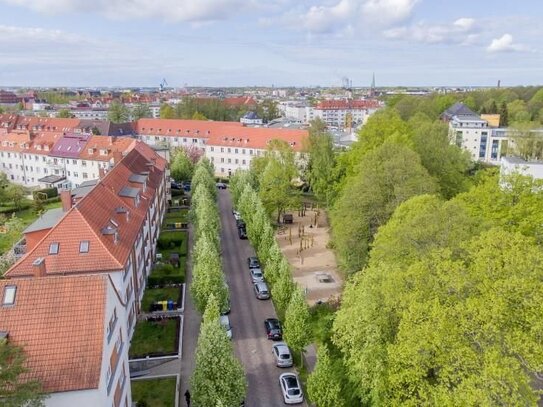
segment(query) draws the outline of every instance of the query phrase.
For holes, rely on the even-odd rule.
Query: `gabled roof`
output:
[[[457,102],[442,113],[442,118],[449,120],[454,116],[478,116],[478,115],[461,102]]]
[[[0,280],[0,302],[6,286],[16,286],[14,305],[4,306],[0,303],[0,331],[7,331],[9,342],[23,347],[29,372],[23,375],[23,379],[38,379],[46,392],[56,392],[98,388],[100,379],[104,331],[104,324],[108,284],[111,284],[109,276],[105,275],[51,277],[9,280]]]
[[[109,272],[123,269],[143,224],[149,206],[161,182],[167,162],[142,142],[136,142],[136,147],[127,154],[96,186],[75,204],[57,224],[43,238],[34,248],[8,270],[6,277],[19,277],[32,275],[33,271],[32,263],[39,257],[45,258],[47,275]],[[149,172],[144,186],[138,182],[131,182],[129,178],[135,174],[140,175],[145,172]],[[80,253],[80,245],[82,241],[89,241],[87,252]],[[50,246],[58,243],[58,253],[50,253]],[[115,210],[120,207],[125,207],[127,212],[120,213]],[[135,193],[140,195],[139,203],[134,199]],[[123,196],[122,190],[130,192],[129,196]],[[103,233],[107,230],[113,233]]]
[[[211,135],[207,140],[206,145],[211,146],[219,146],[262,149],[266,149],[270,141],[276,139],[283,140],[290,144],[295,151],[301,151],[303,147],[303,141],[308,135],[308,130],[283,129],[256,127],[244,127],[233,131],[225,130],[217,134]]]
[[[140,135],[156,135],[178,137],[206,137],[219,131],[226,128],[239,128],[243,127],[241,123],[237,122],[225,122],[198,120],[157,119],[139,119],[134,124],[136,133]]]

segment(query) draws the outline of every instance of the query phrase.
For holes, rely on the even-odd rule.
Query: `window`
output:
[[[212,145],[210,148],[211,153],[212,152],[214,152],[214,148]]]
[[[49,247],[49,253],[50,255],[54,255],[58,254],[59,250],[59,243],[57,242],[52,242]]]
[[[235,162],[235,164],[238,164],[239,161],[236,157]]]
[[[87,253],[89,252],[89,248],[90,242],[87,240],[85,240],[80,242],[79,251],[81,253]]]
[[[115,308],[113,313],[112,317],[111,317],[107,327],[107,332],[108,342],[110,340],[116,324],[117,323],[117,319],[116,308]]]
[[[221,163],[224,163],[224,157],[221,157]]]
[[[250,156],[251,155],[253,155],[253,151],[251,148],[249,151]]]
[[[227,152],[230,153],[231,153],[231,148],[227,148]]]
[[[238,149],[236,148],[234,152],[236,153],[234,154],[238,154]]]
[[[84,160],[82,160],[81,163],[83,167],[86,167],[87,166],[87,162]]]
[[[3,305],[12,305],[15,303],[16,287],[17,286],[11,285],[7,285],[9,286],[5,286],[4,290]]]
[[[246,160],[244,160],[246,159],[242,160],[242,164],[245,165],[246,165]]]
[[[73,176],[77,178],[78,177],[78,173],[76,171],[75,173],[74,171]]]
[[[224,153],[224,149],[225,148],[221,147],[220,152],[223,153]]]
[[[229,157],[228,159],[228,163],[230,164],[231,163],[231,159]]]
[[[88,174],[85,172],[82,173],[82,178],[85,179],[89,178],[88,177]]]

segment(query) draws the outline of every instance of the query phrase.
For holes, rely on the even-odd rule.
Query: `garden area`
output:
[[[136,402],[136,407],[170,407],[175,405],[176,383],[176,377],[165,378],[146,380],[134,380],[131,382],[132,394],[132,399],[135,404]]]
[[[148,357],[173,355],[177,354],[179,341],[178,335],[180,322],[178,318],[164,318],[156,320],[142,320],[137,323],[130,347],[129,354],[130,359]]]
[[[165,214],[163,223],[164,225],[164,230],[179,229],[183,229],[187,227],[189,215],[189,211],[187,208],[173,207],[174,208],[169,208],[167,213]]]

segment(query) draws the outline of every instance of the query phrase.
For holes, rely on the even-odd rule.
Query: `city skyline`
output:
[[[543,60],[538,40],[543,32],[537,21],[543,10],[543,5],[533,1],[526,2],[525,11],[506,1],[470,3],[462,0],[453,3],[412,0],[324,0],[295,3],[284,0],[262,2],[255,0],[223,0],[187,1],[181,6],[175,0],[162,0],[153,2],[120,0],[115,2],[100,0],[91,5],[81,0],[0,0],[0,84],[15,86],[157,86],[165,77],[171,87],[194,86],[339,86],[343,77],[351,78],[354,87],[369,86],[374,71],[378,86],[495,86],[500,79],[502,86],[540,84],[540,70]]]

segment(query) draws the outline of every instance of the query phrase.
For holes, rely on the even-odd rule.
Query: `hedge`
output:
[[[161,275],[157,276],[151,275],[148,278],[148,287],[162,287],[170,285],[179,285],[183,284],[184,280],[184,276],[180,275]]]
[[[58,195],[58,189],[55,187],[51,187],[53,188],[46,188],[38,190],[33,191],[32,193],[33,199],[36,199],[38,193],[43,193],[47,195],[47,199],[57,197]]]
[[[157,242],[157,244],[158,248],[163,250],[166,249],[171,249],[179,247],[182,244],[183,240],[183,235],[178,233],[162,233],[160,237]]]

